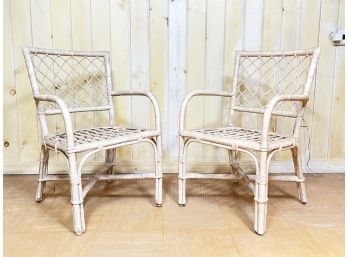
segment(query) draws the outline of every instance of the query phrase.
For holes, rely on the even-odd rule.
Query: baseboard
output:
[[[308,167],[303,164],[303,169],[305,173],[345,173],[345,165],[343,160],[336,161],[314,160],[309,163]],[[38,162],[4,162],[4,174],[37,174],[38,170]],[[187,170],[190,171],[197,172],[195,171],[210,173],[220,173],[229,172],[230,169],[228,165],[224,163],[198,162],[192,162],[187,164]],[[116,163],[115,170],[119,172],[141,172],[145,171],[150,172],[154,170],[154,163],[122,162],[119,163]],[[293,172],[293,164],[289,161],[271,161],[270,173],[284,173]],[[67,173],[66,166],[61,163],[55,162],[51,162],[49,168],[49,173],[54,174],[63,174]],[[94,171],[98,170],[103,166],[103,162],[89,162],[84,165],[83,173],[93,173]],[[174,160],[170,162],[164,162],[163,167],[163,173],[177,173],[177,164]],[[254,164],[250,161],[241,161],[240,163],[241,167],[247,171],[254,172]]]

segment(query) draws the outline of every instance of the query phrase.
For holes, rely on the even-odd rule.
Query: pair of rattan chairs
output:
[[[98,180],[131,179],[155,179],[155,201],[157,206],[162,206],[162,175],[161,122],[159,106],[155,97],[150,92],[138,91],[113,91],[110,57],[108,52],[93,52],[71,51],[22,47],[31,84],[42,134],[42,140],[36,201],[42,201],[46,181],[65,179],[69,179],[70,185],[74,232],[79,235],[85,232],[85,226],[83,202],[87,193]],[[296,182],[298,188],[300,201],[304,204],[307,200],[298,147],[299,132],[319,56],[319,48],[314,49],[276,52],[236,52],[232,92],[194,91],[185,98],[180,110],[179,146],[178,203],[182,206],[186,204],[185,181],[190,178],[241,179],[255,196],[255,232],[263,235],[266,227],[268,184],[269,179]],[[209,128],[189,130],[185,129],[186,108],[191,98],[197,96],[218,96],[230,98],[229,121],[227,126],[219,128]],[[229,154],[231,172],[227,174],[209,174],[189,173],[184,170],[188,144],[195,142],[225,148]],[[155,114],[155,129],[118,127],[115,122],[113,98],[117,96],[145,96],[151,101]],[[117,147],[133,144],[147,142],[153,146],[155,154],[155,173],[145,173],[113,174],[115,151]],[[295,175],[269,176],[269,165],[273,155],[278,151],[291,150],[293,158]],[[83,112],[107,112],[110,121],[105,126],[82,129],[75,129],[71,115]],[[48,174],[49,151],[59,152],[65,157],[68,167],[68,176]],[[282,116],[295,119],[291,135],[282,135],[270,132],[271,116]],[[89,158],[99,151],[105,151],[105,167],[93,175],[82,176],[82,166]],[[243,112],[260,114],[261,131],[240,126],[236,120],[236,112]],[[256,173],[245,173],[238,164],[238,151],[250,155],[255,163]],[[65,127],[65,133],[57,133],[48,129],[47,115],[62,115]],[[85,153],[81,159],[77,160],[77,153]],[[82,188],[82,179],[88,180]]]

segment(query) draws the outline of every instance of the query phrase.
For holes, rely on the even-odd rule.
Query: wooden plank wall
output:
[[[186,94],[197,89],[230,90],[233,73],[234,51],[238,49],[255,50],[272,50],[302,48],[321,46],[321,54],[316,81],[311,94],[311,100],[306,115],[306,125],[302,129],[301,144],[304,149],[302,155],[306,160],[310,154],[312,160],[324,163],[336,162],[344,163],[344,47],[334,47],[327,36],[337,28],[344,29],[344,0],[177,0],[173,1],[157,0],[138,1],[131,0],[4,0],[4,77],[3,84],[4,106],[4,159],[5,173],[26,173],[37,170],[40,138],[32,95],[21,49],[25,45],[81,50],[111,50],[114,89],[132,89],[151,90],[159,101],[163,123],[164,159],[165,171],[176,172],[178,115],[181,102]],[[193,100],[188,110],[188,128],[204,126],[220,126],[226,123],[228,112],[228,101],[215,97],[201,97]],[[115,100],[117,123],[145,127],[154,125],[152,108],[147,100],[136,97],[120,97]],[[151,147],[144,145],[120,148],[117,152],[117,162],[127,167],[152,164],[153,156]],[[188,161],[212,167],[227,162],[225,151],[194,144],[189,149]],[[107,115],[82,114],[73,118],[77,128],[104,124]],[[272,130],[287,131],[282,119],[273,119]],[[62,120],[58,118],[48,121],[53,130],[62,131]],[[103,161],[103,154],[98,154],[90,160],[90,165],[99,164]],[[241,122],[260,126],[260,119],[252,117]],[[54,156],[52,160],[53,166],[59,166],[63,160]],[[282,154],[274,158],[280,161],[288,159],[290,155]],[[310,136],[311,148],[306,148]]]

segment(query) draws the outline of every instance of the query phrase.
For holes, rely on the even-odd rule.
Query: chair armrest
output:
[[[261,138],[261,148],[267,148],[268,135],[270,122],[272,114],[274,108],[279,102],[286,101],[293,101],[302,102],[304,108],[307,103],[309,99],[309,96],[305,95],[284,95],[282,96],[277,96],[273,97],[266,107],[263,117],[262,133]]]
[[[180,110],[180,116],[179,127],[179,131],[183,131],[184,130],[186,111],[188,104],[191,99],[196,96],[215,96],[230,97],[234,96],[232,92],[222,91],[213,91],[199,90],[195,90],[186,96],[183,101]]]
[[[148,97],[151,102],[153,106],[155,114],[155,118],[156,128],[157,130],[161,131],[161,122],[160,111],[158,102],[156,98],[151,92],[136,90],[123,90],[119,91],[113,91],[111,92],[111,96],[130,96],[135,95]]]
[[[65,127],[65,131],[67,139],[67,143],[68,149],[74,148],[74,141],[72,124],[71,117],[68,107],[62,99],[56,96],[52,95],[34,95],[34,99],[38,102],[42,101],[51,102],[55,103],[62,112]]]

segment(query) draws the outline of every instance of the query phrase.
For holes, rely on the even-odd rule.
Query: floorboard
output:
[[[162,208],[154,206],[154,181],[148,180],[98,182],[85,198],[85,216],[87,229],[86,233],[79,237],[75,236],[72,231],[72,221],[69,197],[69,186],[67,181],[58,181],[47,183],[45,199],[42,203],[35,203],[36,176],[26,175],[4,175],[4,256],[157,256],[178,256],[182,257],[207,256],[295,256],[332,256],[337,257],[344,256],[344,174],[330,174],[314,175],[305,175],[309,202],[305,205],[300,203],[297,198],[297,191],[295,183],[271,181],[269,187],[269,203],[266,235],[258,237],[253,231],[254,202],[251,193],[240,183],[223,180],[188,180],[187,185],[187,207],[179,207],[176,202],[177,196],[177,180],[175,175],[164,175],[164,204]]]

